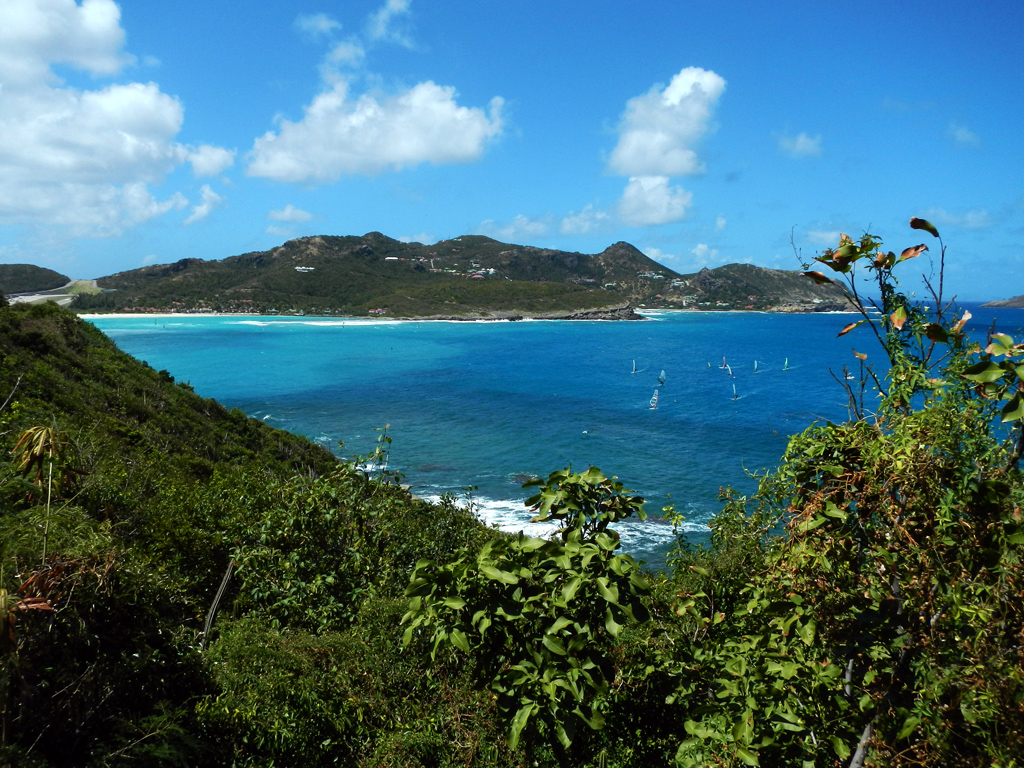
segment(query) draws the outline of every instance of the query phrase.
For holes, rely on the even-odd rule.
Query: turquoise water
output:
[[[817,420],[846,418],[846,396],[836,380],[845,365],[854,370],[853,346],[881,364],[877,343],[866,328],[836,339],[850,315],[772,315],[752,313],[663,313],[642,322],[585,322],[539,321],[486,323],[361,321],[311,318],[179,317],[98,317],[92,321],[128,353],[193,385],[196,391],[277,427],[305,435],[345,456],[371,451],[379,428],[390,424],[391,467],[402,472],[415,493],[429,498],[448,492],[464,497],[469,486],[481,517],[509,531],[528,525],[523,479],[570,465],[581,470],[593,464],[647,499],[647,513],[657,516],[669,500],[686,514],[689,534],[700,537],[718,506],[718,489],[726,484],[748,493],[756,484],[747,473],[776,466],[789,436]],[[653,519],[620,527],[625,547],[654,566],[661,564],[674,534],[666,523]],[[984,332],[991,316],[975,309],[979,317],[972,325]],[[660,394],[656,410],[649,407],[656,388]],[[667,380],[660,388],[657,379],[663,369]],[[1019,319],[1021,311],[1000,311]]]

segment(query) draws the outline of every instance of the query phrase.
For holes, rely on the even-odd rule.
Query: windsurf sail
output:
[[[656,409],[659,395],[659,391],[656,389],[650,402],[650,409]]]
[[[666,374],[664,370],[662,370],[659,375],[658,378],[659,386],[664,385],[666,377]]]
[[[635,362],[635,358],[632,362],[632,372],[633,374],[637,373],[636,365]]]

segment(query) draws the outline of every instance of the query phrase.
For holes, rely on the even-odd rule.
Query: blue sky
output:
[[[0,0],[0,262],[42,264],[81,279],[186,257],[218,259],[313,234],[360,235],[370,231],[427,243],[474,232],[510,242],[594,253],[621,239],[682,273],[733,262],[796,269],[790,235],[806,257],[848,235],[872,231],[897,250],[922,240],[906,223],[915,215],[937,224],[949,249],[947,285],[966,301],[1024,294],[1024,41],[1024,6],[1018,2],[895,4],[888,2],[593,2],[586,3],[383,0],[342,2],[146,0]]]

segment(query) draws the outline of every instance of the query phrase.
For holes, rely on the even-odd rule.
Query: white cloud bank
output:
[[[1,0],[0,17],[0,223],[62,228],[75,236],[111,236],[188,203],[178,192],[161,202],[149,190],[177,166],[190,161],[198,176],[225,169],[231,152],[207,145],[194,149],[173,142],[185,117],[179,100],[161,92],[155,82],[115,84],[95,90],[68,88],[53,71],[53,65],[66,64],[97,77],[116,75],[132,58],[123,52],[124,35],[118,6],[110,0],[5,0]]]
[[[714,111],[727,83],[715,72],[688,66],[674,76],[667,86],[656,85],[647,93],[629,100],[621,119],[618,141],[608,160],[608,171],[630,178],[618,205],[619,216],[627,225],[646,226],[669,223],[683,218],[692,201],[692,194],[680,187],[670,185],[670,177],[696,175],[704,172],[705,166],[695,151],[703,137],[713,129]]]
[[[324,184],[350,174],[376,175],[386,170],[399,170],[423,163],[441,164],[470,162],[481,156],[488,141],[500,134],[502,98],[493,98],[488,110],[460,106],[455,102],[455,89],[426,81],[398,94],[367,94],[350,99],[348,80],[339,80],[306,107],[304,118],[296,123],[279,118],[277,131],[270,131],[256,140],[249,156],[248,175],[288,182]]]

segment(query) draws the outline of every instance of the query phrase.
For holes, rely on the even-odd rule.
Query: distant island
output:
[[[1009,299],[992,301],[983,304],[984,307],[1001,308],[1024,308],[1024,295],[1020,295]]]
[[[297,314],[324,316],[375,316],[428,319],[518,319],[523,318],[630,319],[638,309],[733,310],[788,312],[839,311],[851,308],[841,286],[816,284],[796,271],[773,270],[745,264],[734,264],[683,275],[653,261],[629,243],[618,242],[595,255],[503,243],[484,236],[464,236],[430,245],[401,242],[374,231],[363,236],[312,236],[292,240],[270,250],[208,261],[193,258],[122,272],[96,280],[99,292],[78,294],[71,308],[81,312]]]

